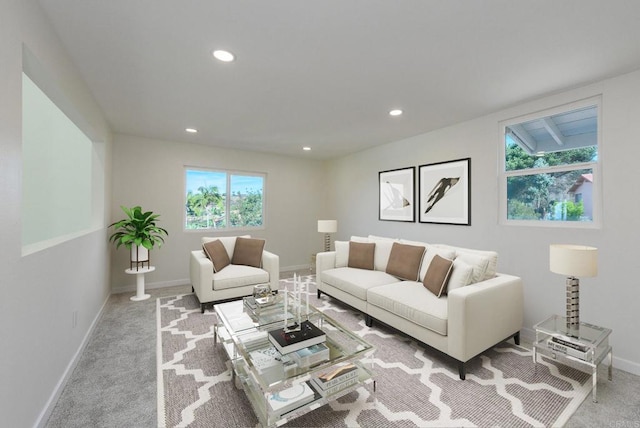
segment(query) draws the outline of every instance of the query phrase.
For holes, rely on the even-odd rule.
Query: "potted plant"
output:
[[[109,241],[115,243],[118,249],[122,244],[131,251],[131,266],[135,263],[137,268],[141,262],[143,267],[145,262],[149,263],[149,251],[156,245],[161,246],[164,241],[164,236],[168,236],[168,232],[163,228],[156,225],[156,221],[159,216],[150,211],[144,212],[140,206],[129,208],[122,206],[120,207],[128,217],[108,225],[116,231],[110,236]]]

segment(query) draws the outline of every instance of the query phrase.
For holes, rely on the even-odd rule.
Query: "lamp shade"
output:
[[[337,231],[337,220],[318,220],[318,232],[325,233],[336,233]]]
[[[553,244],[550,247],[550,270],[555,273],[575,277],[593,277],[597,275],[597,248],[593,247],[577,245]]]

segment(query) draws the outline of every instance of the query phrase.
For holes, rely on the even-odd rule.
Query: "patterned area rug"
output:
[[[309,302],[375,345],[376,403],[371,387],[362,387],[331,403],[289,422],[286,426],[315,427],[422,427],[465,426],[496,427],[562,426],[590,392],[590,375],[542,357],[535,372],[530,350],[503,342],[468,363],[466,381],[459,380],[456,362],[444,354],[418,343],[399,332],[375,323],[372,328],[366,327],[362,314],[325,295],[318,300],[313,286]],[[195,294],[158,299],[158,420],[161,427],[253,427],[258,423],[244,392],[234,387],[223,346],[213,346],[213,326],[216,316],[212,309],[201,315]]]

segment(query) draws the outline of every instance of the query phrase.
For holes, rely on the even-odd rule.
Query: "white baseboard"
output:
[[[174,286],[189,285],[191,280],[187,278],[185,279],[181,279],[169,281],[164,281],[145,283],[145,289],[156,289],[169,287]],[[136,292],[136,284],[129,284],[127,285],[122,285],[112,288],[112,294],[115,294],[131,292]],[[283,272],[292,271],[309,270],[310,274],[314,272],[310,270],[310,264],[304,264],[302,265],[297,265],[282,267],[279,269]]]
[[[186,285],[190,284],[190,279],[178,279],[180,280],[165,281],[153,282],[149,283],[145,283],[145,289],[156,289],[169,287],[174,286]],[[128,285],[123,285],[116,287],[112,288],[112,294],[116,294],[130,292],[136,292],[136,284],[130,284]]]
[[[308,264],[304,264],[302,265],[298,265],[281,267],[280,270],[282,272],[294,271],[305,270],[309,270],[310,273],[315,273],[311,271],[311,266]],[[315,270],[315,265],[314,267],[314,272]]]
[[[83,352],[105,308],[110,296],[107,296],[96,316],[94,318],[79,346],[55,387],[45,406],[39,415],[33,427],[44,428],[55,407],[55,406],[67,383],[70,377],[78,363]]]

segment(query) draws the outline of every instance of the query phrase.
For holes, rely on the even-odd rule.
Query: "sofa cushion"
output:
[[[230,260],[226,250],[222,242],[218,239],[211,241],[209,241],[203,244],[203,250],[206,256],[212,261],[213,267],[214,272],[218,272],[230,264]]]
[[[347,267],[349,255],[349,241],[335,241],[334,243],[336,252],[335,267]]]
[[[263,249],[264,251],[265,239],[247,238],[238,237],[236,240],[235,246],[231,263],[237,265],[242,265],[251,266],[259,268],[261,267]]]
[[[485,280],[490,279],[496,276],[497,268],[498,255],[496,251],[478,250],[472,249],[452,246],[444,244],[435,244],[436,247],[445,249],[454,250],[456,254],[456,258],[466,254],[471,255],[480,256],[488,259],[488,264],[484,276],[479,280]]]
[[[447,298],[438,298],[430,292],[420,282],[407,281],[400,283],[383,285],[367,289],[367,302],[399,316],[442,335],[447,335],[447,323],[448,313]]]
[[[473,284],[482,281],[484,278],[490,262],[489,258],[481,255],[466,252],[462,253],[459,253],[456,258],[465,263],[469,265],[473,268],[472,278],[470,283]]]
[[[438,255],[443,258],[451,260],[455,259],[455,251],[453,250],[435,247],[436,246],[428,245],[425,253],[420,271],[419,281],[424,281],[424,278],[434,256]]]
[[[348,267],[362,269],[374,270],[374,259],[375,243],[369,243],[353,242],[353,241],[349,243],[349,254]]]
[[[430,263],[423,281],[424,286],[438,298],[443,294],[452,268],[453,261],[448,259],[443,258],[438,255],[435,255]]]
[[[251,266],[231,264],[224,269],[213,274],[213,290],[219,290],[226,289],[250,285],[254,285],[269,282],[269,273],[262,269]]]
[[[447,294],[451,291],[455,289],[463,287],[467,285],[471,284],[473,273],[473,267],[469,265],[458,259],[455,259],[454,261],[445,292]]]
[[[321,273],[321,281],[327,284],[337,288],[362,300],[367,300],[367,289],[381,285],[393,283],[398,283],[398,278],[381,271],[360,269],[344,267],[326,270]]]
[[[419,275],[421,264],[426,247],[403,244],[393,242],[386,268],[386,272],[399,278],[411,281],[417,281]]]
[[[372,242],[376,244],[374,255],[374,269],[381,271],[386,271],[387,265],[391,251],[393,243],[398,241],[391,238],[377,237],[379,236],[369,235],[368,238],[369,242]]]

